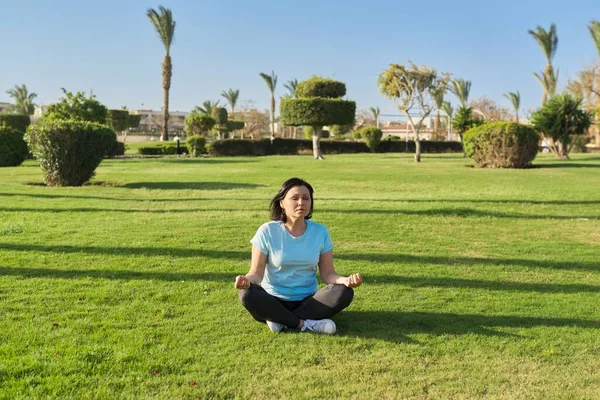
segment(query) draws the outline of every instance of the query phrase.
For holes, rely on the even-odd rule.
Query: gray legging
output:
[[[268,320],[279,323],[291,328],[296,328],[301,320],[312,319],[325,319],[333,316],[351,304],[353,297],[353,289],[340,284],[329,284],[313,295],[299,301],[289,301],[283,300],[266,292],[260,285],[251,284],[249,288],[240,290],[238,294],[243,305],[257,321],[264,322]]]

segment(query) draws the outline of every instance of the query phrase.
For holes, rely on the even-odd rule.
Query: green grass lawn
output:
[[[425,155],[418,165],[406,154],[332,155],[320,163],[307,156],[187,159],[128,159],[103,161],[92,184],[81,188],[49,188],[42,186],[41,170],[32,160],[17,168],[0,168],[0,398],[198,398],[517,399],[600,399],[600,156],[578,155],[564,163],[542,155],[529,170],[491,170],[471,168],[468,160],[456,155]],[[362,272],[365,284],[356,290],[354,304],[335,318],[339,334],[330,336],[291,332],[276,335],[252,319],[239,303],[232,279],[249,268],[250,238],[268,217],[268,202],[284,180],[295,175],[307,179],[315,188],[314,220],[328,225],[332,236],[337,270],[342,273]]]

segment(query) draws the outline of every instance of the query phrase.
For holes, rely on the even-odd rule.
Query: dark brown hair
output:
[[[279,221],[286,222],[287,218],[280,205],[280,201],[284,199],[290,189],[294,187],[300,186],[304,186],[308,189],[310,194],[311,204],[310,209],[305,219],[309,220],[312,216],[314,202],[313,198],[313,194],[314,190],[310,184],[302,179],[298,178],[290,178],[282,184],[281,188],[277,194],[271,201],[270,207],[271,213],[271,220],[275,221]]]

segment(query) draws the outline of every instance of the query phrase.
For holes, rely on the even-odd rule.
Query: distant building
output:
[[[161,127],[163,122],[162,111],[158,111],[147,109],[132,109],[129,114],[142,115],[139,127],[135,130],[145,132],[160,132]],[[185,125],[184,120],[189,114],[189,112],[174,111],[169,113],[168,127],[170,132],[175,133],[179,133],[183,132]]]
[[[10,109],[13,105],[9,103],[1,102],[0,103],[0,113],[5,113],[9,112]]]

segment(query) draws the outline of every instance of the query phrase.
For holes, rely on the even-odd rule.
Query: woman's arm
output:
[[[339,275],[335,270],[333,263],[333,250],[327,252],[320,255],[319,264],[318,262],[321,277],[326,284],[342,284],[348,287],[355,287],[359,286],[362,282],[362,278],[360,274],[353,274],[348,277],[344,277]]]
[[[264,275],[266,264],[267,259],[267,255],[263,254],[257,247],[252,246],[251,264],[249,272],[245,275],[237,275],[234,285],[236,289],[245,289],[249,287],[251,283],[258,284],[262,282]]]

